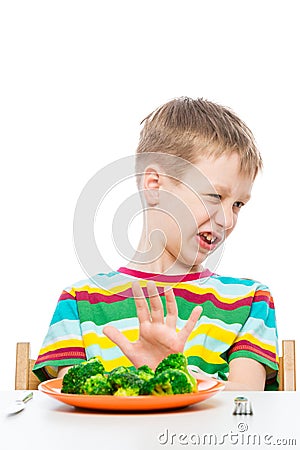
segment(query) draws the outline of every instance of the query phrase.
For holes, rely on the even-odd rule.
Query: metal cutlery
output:
[[[241,397],[237,397],[234,399],[235,407],[233,413],[233,415],[253,415],[253,411],[251,402],[245,397],[239,396]]]
[[[12,402],[9,406],[6,411],[6,414],[9,415],[15,414],[21,412],[26,407],[26,403],[33,398],[33,392],[28,392],[25,397],[21,399],[18,399]]]

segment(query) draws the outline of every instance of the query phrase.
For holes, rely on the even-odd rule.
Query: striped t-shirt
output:
[[[165,309],[164,286],[172,286],[176,298],[178,309],[177,330],[182,329],[195,305],[201,305],[203,310],[199,319],[185,345],[184,353],[187,357],[189,364],[197,365],[207,373],[226,380],[229,372],[229,363],[233,358],[244,357],[251,358],[265,365],[267,374],[266,389],[277,389],[278,353],[277,332],[273,299],[267,287],[259,282],[248,279],[235,278],[222,276],[207,271],[183,275],[158,275],[122,267],[116,271],[98,274],[93,277],[76,283],[64,289],[59,299],[48,331],[33,370],[41,381],[57,376],[58,367],[77,364],[96,355],[100,357],[105,369],[109,371],[120,365],[133,366],[117,346],[102,333],[103,327],[108,324],[118,328],[131,342],[137,340],[139,329],[134,300],[131,287],[133,281],[138,279],[147,299],[146,282],[150,279],[155,281]]]

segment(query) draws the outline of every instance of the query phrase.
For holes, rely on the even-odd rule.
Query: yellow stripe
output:
[[[232,304],[246,297],[245,295],[239,296],[233,298],[229,298],[220,296],[216,290],[211,287],[205,289],[199,286],[191,285],[193,284],[179,283],[175,284],[171,283],[156,282],[156,285],[161,287],[168,286],[172,286],[178,289],[183,289],[192,293],[204,295],[208,293],[214,295],[216,299],[223,303],[228,304]],[[75,297],[77,292],[87,291],[89,293],[97,293],[109,297],[114,294],[118,294],[123,292],[132,287],[132,282],[125,284],[107,288],[108,289],[103,289],[99,287],[95,288],[87,285],[79,288],[73,288],[70,290],[70,294]],[[141,287],[146,287],[147,282],[142,280],[139,282]],[[255,290],[247,292],[246,296],[254,296]]]
[[[46,369],[48,373],[50,376],[50,377],[54,378],[57,377],[58,368],[56,367],[50,366],[46,366]]]
[[[115,368],[119,366],[133,366],[132,362],[126,357],[124,356],[111,360],[107,360],[103,359],[100,355],[100,360],[104,366],[106,371],[110,371]]]
[[[88,285],[87,285],[80,287],[72,287],[72,288],[69,292],[72,296],[76,296],[76,292],[80,292],[85,291],[89,293],[98,293],[105,296],[110,296],[113,294],[118,294],[124,291],[132,288],[132,282],[131,282],[123,284],[112,287],[108,287],[105,289],[100,288],[102,287],[92,287]],[[161,287],[166,286],[172,285],[172,283],[170,283],[156,282],[156,285]],[[139,283],[141,287],[146,287],[147,285],[147,281],[139,280]]]
[[[208,363],[211,364],[224,364],[225,362],[223,358],[221,358],[219,353],[218,352],[214,352],[201,345],[196,345],[192,347],[184,352],[185,356],[196,356],[198,355]]]
[[[240,300],[245,298],[245,295],[239,296],[237,296],[233,298],[222,297],[213,287],[210,287],[205,289],[198,286],[185,284],[179,282],[177,286],[176,284],[176,288],[187,290],[192,293],[204,295],[205,294],[213,294],[217,300],[218,300],[223,303],[230,304],[232,304]],[[246,296],[254,296],[255,290],[254,290],[247,292]]]
[[[209,337],[220,341],[230,346],[236,337],[236,334],[212,324],[202,324],[196,329],[192,332],[187,341],[190,342],[198,336],[202,334],[209,336]],[[89,332],[83,335],[83,339],[85,347],[96,344],[105,349],[113,348],[116,345],[109,339],[105,336],[100,336],[93,332]],[[130,329],[121,331],[122,333],[129,341],[134,342],[138,339],[139,335],[139,329]],[[180,331],[178,328],[176,332]]]
[[[82,348],[83,346],[82,340],[76,339],[71,339],[69,340],[62,340],[55,343],[49,345],[41,349],[40,353],[38,354],[42,355],[50,351],[70,347],[78,347]]]
[[[200,355],[207,363],[216,364],[224,364],[224,360],[217,354],[219,353],[209,351],[202,346],[193,346],[192,348],[184,352],[186,357],[191,356]],[[109,371],[116,367],[123,365],[126,366],[132,366],[132,362],[125,356],[123,356],[111,360],[107,360],[101,357],[100,358],[106,370]]]
[[[223,329],[219,327],[214,324],[202,324],[191,333],[187,341],[190,342],[200,334],[204,334],[210,337],[211,338],[218,340],[229,345],[231,345],[236,337],[236,333],[226,330]]]
[[[112,348],[117,346],[109,339],[105,336],[99,336],[94,332],[88,332],[90,333],[84,334],[83,338],[84,344],[86,348],[89,346],[97,344],[98,345],[99,345],[101,349],[107,349]],[[139,330],[137,329],[133,329],[129,330],[125,330],[121,332],[129,341],[133,342],[137,340],[139,336]]]

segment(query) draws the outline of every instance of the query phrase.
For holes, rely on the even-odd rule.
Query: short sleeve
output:
[[[76,300],[67,290],[64,290],[59,299],[54,313],[46,336],[44,340],[33,370],[36,376],[42,381],[52,378],[57,376],[58,367],[78,364],[86,359],[85,349],[83,344],[82,335]]]
[[[255,292],[249,315],[233,344],[228,351],[228,362],[239,357],[244,357],[253,359],[265,365],[266,371],[266,381],[265,390],[278,390],[278,365],[279,361],[278,352],[278,337],[273,297],[266,286],[261,286]]]

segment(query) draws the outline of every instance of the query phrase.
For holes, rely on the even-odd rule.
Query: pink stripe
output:
[[[258,354],[262,356],[264,356],[268,359],[273,361],[276,362],[276,354],[268,350],[262,348],[246,340],[242,340],[237,343],[232,345],[232,346],[227,354],[231,354],[236,351],[243,350],[253,351]]]
[[[121,267],[116,271],[138,278],[142,278],[146,280],[149,279],[155,279],[156,281],[167,282],[178,282],[189,281],[198,279],[203,278],[209,277],[214,274],[207,269],[202,272],[174,275],[167,275],[148,272],[139,271],[134,269],[132,269],[125,267]]]
[[[74,300],[74,297],[69,293],[67,291],[63,291],[60,297],[59,296],[59,301],[63,300],[67,300],[68,299]]]
[[[260,301],[266,302],[271,309],[274,309],[274,303],[270,301],[270,297],[267,295],[255,295],[253,301],[254,302],[262,302]]]
[[[238,300],[237,300],[230,304],[225,303],[217,299],[212,293],[198,294],[186,290],[180,289],[176,289],[175,287],[174,292],[175,296],[182,297],[191,303],[202,304],[207,301],[211,301],[214,305],[221,309],[226,310],[233,310],[243,306],[251,306],[252,301],[253,297],[248,297]]]
[[[252,302],[252,297],[247,297],[243,299],[235,301],[231,305],[218,300],[212,293],[198,294],[189,291],[184,289],[173,288],[175,296],[183,298],[187,301],[191,303],[198,304],[202,304],[208,301],[212,302],[215,306],[221,309],[226,310],[234,310],[243,306],[247,306],[250,307]],[[129,288],[117,294],[111,294],[110,296],[104,295],[100,293],[89,293],[86,291],[80,291],[76,293],[76,297],[77,301],[88,301],[90,304],[105,303],[109,304],[118,302],[123,301],[129,298],[133,298],[132,288]],[[157,287],[159,295],[164,295],[164,287]],[[145,297],[147,297],[147,291],[145,287],[142,288]]]
[[[50,351],[39,356],[36,362],[36,364],[38,364],[45,361],[52,360],[74,359],[86,359],[86,355],[84,349],[79,347],[68,347],[66,348],[59,349],[52,351]]]

